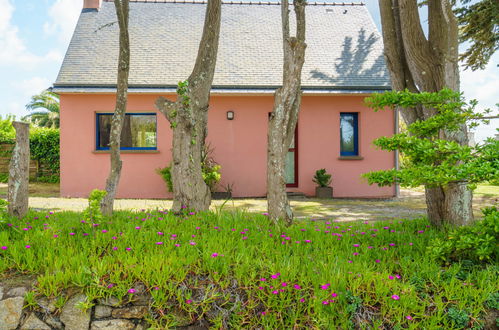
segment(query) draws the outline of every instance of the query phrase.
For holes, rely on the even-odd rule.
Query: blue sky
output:
[[[50,87],[55,80],[83,4],[83,0],[0,0],[0,98],[2,102],[0,109],[0,115],[15,114],[18,118],[27,114],[24,105],[30,101],[30,96]],[[499,54],[496,53],[485,70],[473,72],[469,70],[461,72],[461,88],[467,98],[474,98],[478,100],[480,107],[495,108],[495,104],[499,102]],[[479,127],[475,134],[477,140],[481,140],[488,136],[493,136],[499,126],[499,120],[494,120],[488,127]],[[365,2],[379,29],[380,25],[378,7],[378,0],[366,0]]]

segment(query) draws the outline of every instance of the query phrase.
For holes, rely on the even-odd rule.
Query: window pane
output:
[[[294,184],[295,182],[295,152],[291,151],[287,152],[286,163],[285,173],[286,179],[286,184]]]
[[[127,114],[125,117],[121,137],[121,148],[131,149],[136,148],[156,148],[156,115],[152,114],[143,115],[141,114]],[[108,114],[98,114],[99,130],[99,135],[98,148],[103,149],[109,148],[110,128],[111,130],[112,115]]]
[[[357,120],[357,114],[353,113],[342,113],[340,116],[340,148],[341,154],[352,155],[357,155]]]

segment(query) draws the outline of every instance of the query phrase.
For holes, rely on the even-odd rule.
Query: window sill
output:
[[[153,154],[160,153],[160,151],[158,150],[121,150],[120,153],[123,154]],[[93,153],[96,154],[109,154],[110,152],[110,150],[94,150]]]
[[[337,158],[339,159],[337,160],[362,160],[365,158],[361,156],[341,156]]]

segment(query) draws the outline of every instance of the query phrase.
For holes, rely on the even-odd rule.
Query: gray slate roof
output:
[[[364,5],[317,5],[309,4],[306,9],[307,30],[306,41],[308,45],[302,77],[303,90],[373,90],[389,88],[390,83],[382,52],[382,39]],[[187,79],[193,67],[202,32],[206,4],[195,3],[172,3],[130,2],[130,24],[131,63],[129,81],[130,87],[136,89],[175,87],[179,81]],[[222,8],[222,20],[218,59],[213,85],[214,89],[274,89],[282,84],[282,51],[280,6],[265,4],[235,4],[225,3]],[[100,11],[83,9],[54,87],[59,92],[91,87],[101,88],[116,86],[118,47],[118,25],[109,23],[117,22],[113,2],[103,2]]]

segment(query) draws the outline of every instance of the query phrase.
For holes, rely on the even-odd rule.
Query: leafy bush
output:
[[[84,210],[83,215],[86,220],[90,222],[100,222],[103,218],[100,207],[102,199],[106,196],[107,192],[102,190],[94,189],[90,194],[88,200],[89,206]]]
[[[428,249],[431,255],[438,260],[445,263],[449,263],[455,261],[469,260],[478,263],[488,263],[497,261],[497,247],[499,243],[499,212],[496,207],[490,207],[482,210],[484,215],[484,219],[469,226],[465,226],[454,229],[449,233],[447,239],[435,239]]]
[[[468,314],[466,311],[457,309],[458,308],[450,307],[447,312],[447,316],[448,318],[456,329],[461,329],[467,327],[469,323],[470,319]]]
[[[331,176],[329,173],[328,175],[325,168],[317,170],[314,176],[313,181],[315,183],[320,187],[327,187],[331,184],[332,180]]]
[[[0,143],[14,143],[15,137],[15,130],[13,126],[12,125],[12,121],[16,119],[15,118],[14,116],[7,116],[3,119],[0,115]]]
[[[173,192],[173,187],[171,169],[171,165],[168,166],[164,168],[161,168],[156,170],[157,172],[163,179],[167,185],[167,188],[169,192]]]
[[[42,169],[46,167],[48,173],[39,173],[39,178],[36,180],[43,182],[59,182],[58,177],[60,169],[60,146],[59,141],[60,137],[60,133],[58,129],[46,128],[36,128],[31,130],[30,135],[30,146],[31,158],[38,161]]]

